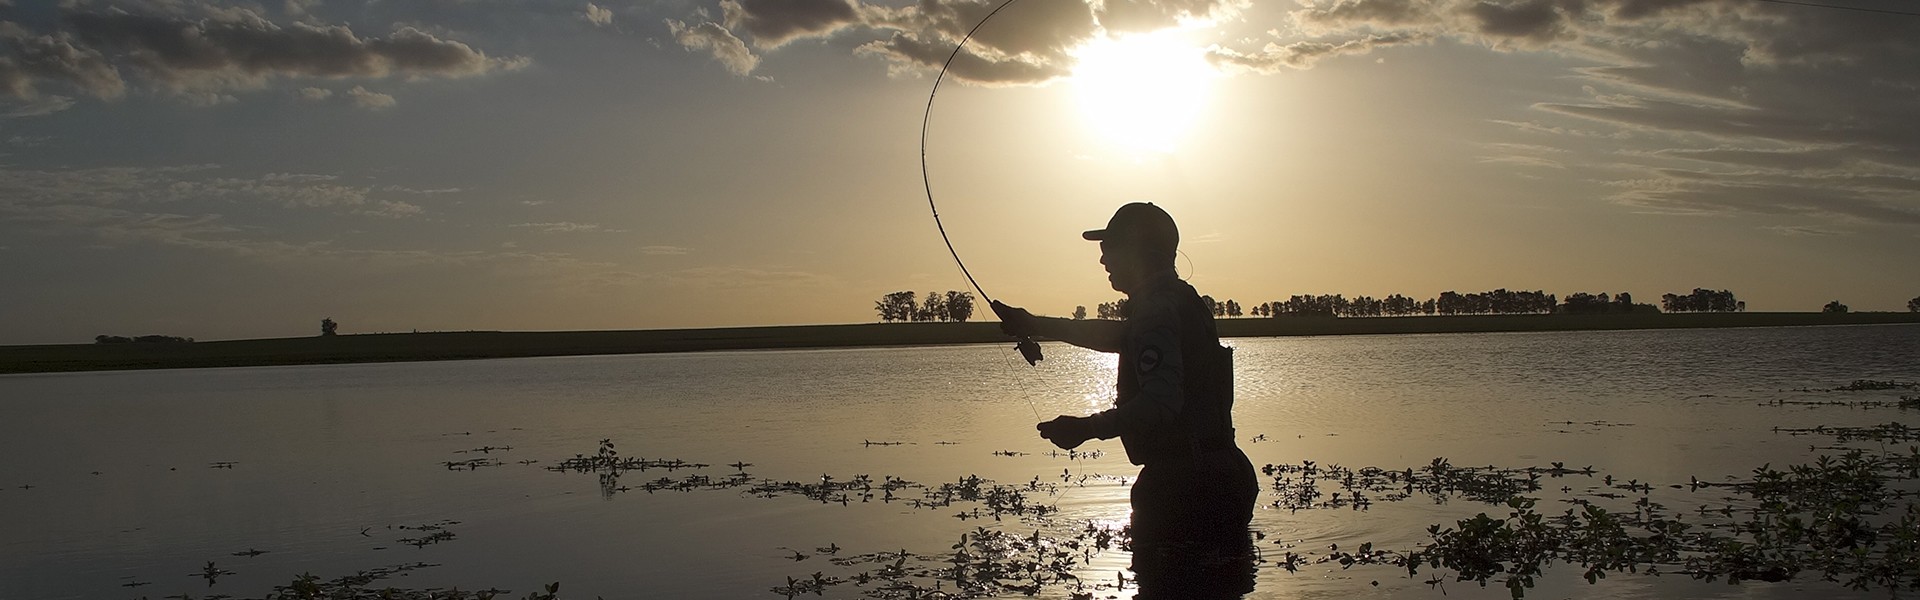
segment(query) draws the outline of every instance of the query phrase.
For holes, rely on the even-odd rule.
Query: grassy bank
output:
[[[994,322],[821,325],[698,329],[552,332],[460,332],[376,334],[181,343],[151,343],[0,346],[0,373],[317,364],[761,349],[942,345],[1007,341]],[[1225,337],[1598,330],[1920,323],[1920,313],[1857,313],[1837,315],[1814,313],[1727,313],[1719,314],[1567,315],[1491,315],[1428,317],[1332,318],[1305,317],[1221,319],[1219,329]]]

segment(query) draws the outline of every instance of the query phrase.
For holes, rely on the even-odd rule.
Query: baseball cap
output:
[[[1123,205],[1114,214],[1104,229],[1089,230],[1083,233],[1083,238],[1090,241],[1123,240],[1171,251],[1177,247],[1179,239],[1178,230],[1171,216],[1158,206],[1148,202],[1135,202]]]

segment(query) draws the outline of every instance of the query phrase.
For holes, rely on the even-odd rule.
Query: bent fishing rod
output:
[[[1018,0],[1006,0],[984,17],[958,42],[938,73],[929,93],[920,136],[920,164],[927,201],[935,224],[950,254],[965,277],[982,299],[991,306],[994,302],[974,278],[958,254],[941,220],[931,187],[927,155],[930,122],[934,104],[940,84],[958,56],[975,33],[997,14]],[[1021,336],[1015,347],[1031,367],[1044,358],[1039,345],[1029,336]]]

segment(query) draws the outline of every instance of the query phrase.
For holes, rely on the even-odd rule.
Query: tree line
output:
[[[1617,294],[1576,292],[1562,298],[1540,291],[1515,291],[1502,288],[1485,292],[1463,293],[1449,290],[1424,301],[1396,293],[1383,298],[1363,296],[1348,299],[1342,295],[1294,295],[1285,300],[1262,302],[1247,308],[1234,299],[1219,301],[1210,296],[1202,296],[1202,301],[1216,317],[1262,317],[1315,316],[1357,317],[1440,315],[1689,313],[1693,312],[1744,312],[1747,304],[1731,291],[1696,288],[1686,294],[1664,293],[1658,305],[1637,303],[1628,291]],[[916,303],[913,291],[889,293],[875,305],[883,321],[965,321],[973,314],[972,293],[960,292],[930,293],[924,301]],[[1123,298],[1098,304],[1091,316],[1086,306],[1076,306],[1071,318],[1124,319],[1127,300]],[[1836,300],[1821,308],[1824,313],[1845,313],[1850,309]],[[1909,312],[1920,312],[1920,296],[1906,302]]]
[[[146,335],[133,337],[106,335],[97,335],[94,339],[96,344],[146,343],[191,343],[195,340],[190,337],[158,335]]]
[[[1737,299],[1731,291],[1698,288],[1686,295],[1665,294],[1660,306],[1635,302],[1630,292],[1620,294],[1576,292],[1563,298],[1540,290],[1516,291],[1503,288],[1484,292],[1462,293],[1450,290],[1422,301],[1399,293],[1380,298],[1366,296],[1348,298],[1343,295],[1293,295],[1287,299],[1258,303],[1248,309],[1233,299],[1218,302],[1208,295],[1201,298],[1217,317],[1238,317],[1244,314],[1268,318],[1304,316],[1363,317],[1435,315],[1554,314],[1609,314],[1679,312],[1736,312],[1745,310],[1745,302]],[[1097,305],[1096,319],[1124,319],[1125,299]],[[1076,307],[1074,318],[1083,320],[1087,316],[1085,306]],[[1920,308],[1920,297],[1914,305]]]
[[[900,291],[884,295],[875,305],[875,309],[883,322],[965,322],[973,316],[975,307],[974,295],[970,292],[951,291],[941,292],[930,292],[922,299],[917,299],[914,291]]]

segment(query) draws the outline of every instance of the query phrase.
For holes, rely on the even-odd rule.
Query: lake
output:
[[[740,352],[0,376],[0,600],[230,595],[256,598],[306,572],[328,579],[368,569],[422,563],[374,585],[511,589],[517,598],[557,580],[565,598],[780,598],[772,589],[819,573],[845,578],[876,570],[888,555],[950,555],[963,534],[984,527],[1024,536],[1124,523],[1128,510],[1125,481],[1135,473],[1115,441],[1089,443],[1086,456],[1058,455],[1032,431],[1036,420],[1103,409],[1111,400],[1114,358],[1052,343],[1038,367],[1027,367],[1010,345]],[[1818,392],[1860,380],[1920,381],[1920,325],[1236,339],[1238,439],[1255,463],[1419,467],[1443,456],[1455,465],[1544,466],[1554,462],[1660,486],[1659,498],[1677,513],[1719,503],[1722,494],[1664,487],[1811,460],[1828,440],[1775,433],[1774,427],[1857,426],[1914,419],[1903,410],[1769,403],[1896,400],[1911,390]],[[1359,510],[1262,508],[1254,517],[1265,558],[1363,543],[1408,548],[1427,539],[1426,527],[1505,508],[1457,498],[1442,503],[1416,498]],[[1886,596],[1804,578],[1784,583],[1702,583],[1680,575],[1617,575],[1588,586],[1577,567],[1550,569],[1528,598]],[[1310,565],[1293,574],[1268,564],[1256,573],[1259,598],[1441,598],[1442,592],[1394,567]],[[1057,513],[992,515],[979,501],[940,505],[927,490],[983,477]],[[1128,556],[1109,549],[1076,570],[1099,597],[1130,595],[1112,587]],[[576,455],[594,456],[605,438],[634,467],[610,481],[600,473],[552,470]],[[1534,494],[1544,504],[1606,492],[1599,477],[1569,476]],[[810,498],[806,486],[862,476],[876,482],[872,499],[829,492]],[[1445,597],[1506,598],[1502,586],[1448,581]],[[850,582],[823,588],[825,597],[859,598],[879,590]],[[885,499],[884,477],[917,482]],[[1069,587],[1050,584],[1041,597],[1067,597]]]

